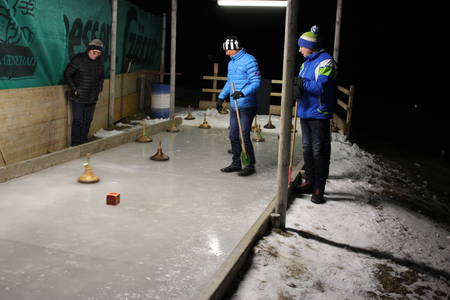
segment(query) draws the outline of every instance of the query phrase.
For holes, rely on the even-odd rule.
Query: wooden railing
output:
[[[202,92],[211,93],[211,100],[199,100],[199,109],[215,108],[215,103],[217,99],[217,95],[222,90],[217,88],[218,81],[226,81],[227,77],[218,76],[218,63],[214,63],[213,76],[207,75],[203,76],[204,80],[212,81],[212,88],[202,88]],[[276,115],[280,114],[280,105],[270,105],[270,113]],[[270,96],[281,97],[281,92],[276,92],[274,91],[270,93]],[[271,84],[282,84],[282,80],[271,80]]]
[[[353,102],[354,101],[355,87],[354,85],[350,85],[350,89],[347,89],[341,86],[337,87],[338,91],[345,95],[346,101],[341,100],[338,96],[337,100],[337,104],[345,111],[345,121],[335,113],[333,116],[331,127],[332,131],[339,132],[348,137],[349,137],[350,133],[352,116]]]
[[[351,123],[353,102],[354,98],[355,86],[351,85],[349,89],[339,86],[337,87],[338,91],[343,93],[347,99],[345,100],[337,99],[337,104],[344,109],[346,115],[344,120],[336,114],[333,114],[333,118],[331,123],[331,127],[333,131],[342,133],[344,135],[349,136]],[[212,76],[208,75],[203,76],[203,80],[213,81],[212,88],[202,88],[202,92],[211,93],[211,100],[200,100],[199,105],[200,109],[214,108],[217,99],[217,95],[222,90],[217,88],[218,81],[226,81],[228,77],[218,76],[218,63],[214,63],[214,71]],[[281,112],[280,105],[270,105],[270,114],[279,115]],[[280,92],[271,91],[270,96],[281,97],[282,93]],[[282,85],[282,80],[271,80],[271,84],[278,84]]]

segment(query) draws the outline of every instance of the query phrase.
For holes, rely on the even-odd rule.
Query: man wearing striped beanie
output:
[[[252,123],[257,111],[257,104],[256,93],[260,86],[261,77],[258,65],[257,60],[243,49],[240,42],[236,36],[228,36],[223,43],[223,49],[230,58],[228,66],[227,81],[218,97],[216,108],[220,110],[225,99],[230,96],[230,125],[229,136],[232,148],[232,163],[228,166],[221,169],[221,171],[226,173],[237,172],[239,176],[248,176],[255,173],[255,165],[256,161],[253,146],[250,137],[250,132]],[[242,150],[237,116],[237,109],[239,110],[244,146],[250,162],[242,168],[241,155]],[[236,109],[234,100],[236,100],[238,106]],[[234,90],[231,88],[234,83]]]
[[[330,121],[332,117],[335,100],[336,76],[337,75],[336,64],[332,57],[320,47],[319,30],[318,26],[313,26],[310,31],[303,33],[298,40],[299,51],[304,57],[304,61],[300,68],[299,74],[294,81],[294,98],[298,103],[297,114],[300,118],[302,137],[305,175],[304,181],[295,189],[300,193],[312,193],[311,200],[313,203],[320,204],[326,202],[324,197],[326,180],[328,178],[330,159],[331,146]]]

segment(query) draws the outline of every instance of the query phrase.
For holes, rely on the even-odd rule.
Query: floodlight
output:
[[[246,6],[265,7],[286,7],[287,5],[287,1],[285,0],[218,0],[218,5],[221,6]]]

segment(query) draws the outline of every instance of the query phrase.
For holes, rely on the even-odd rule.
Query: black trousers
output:
[[[71,101],[72,112],[72,116],[73,120],[72,119],[71,136],[71,146],[79,145],[87,142],[90,125],[92,121],[95,110],[96,103],[80,103],[75,101]]]
[[[328,178],[329,168],[330,162],[331,146],[330,119],[300,119],[302,134],[303,153],[305,172],[305,180],[313,183],[315,189],[325,190],[326,179]]]

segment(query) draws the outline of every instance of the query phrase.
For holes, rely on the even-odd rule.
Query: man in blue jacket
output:
[[[261,78],[257,61],[254,57],[246,52],[241,46],[240,42],[236,36],[228,36],[223,43],[223,48],[226,53],[231,59],[228,66],[227,82],[218,97],[216,108],[221,111],[224,100],[230,96],[230,125],[229,136],[232,148],[232,163],[227,167],[220,169],[224,173],[237,172],[239,176],[248,176],[255,173],[255,163],[256,163],[253,146],[250,137],[250,132],[252,123],[257,111],[257,106],[256,93],[260,86],[260,82]],[[243,133],[244,145],[250,161],[250,163],[242,168],[240,157],[242,151],[236,113],[236,109],[234,99],[237,100],[240,119]],[[232,92],[232,82],[236,90]]]
[[[300,69],[299,74],[294,83],[294,98],[299,101],[297,114],[300,118],[302,133],[303,154],[304,158],[305,178],[304,182],[296,188],[299,193],[312,193],[311,200],[313,203],[320,204],[325,202],[324,196],[326,180],[328,176],[329,170],[331,146],[330,121],[332,117],[335,100],[334,94],[336,86],[335,79],[337,72],[335,63],[332,57],[327,53],[319,48],[318,30],[318,26],[313,26],[310,31],[302,34],[298,40],[299,52],[303,55],[305,59]]]

